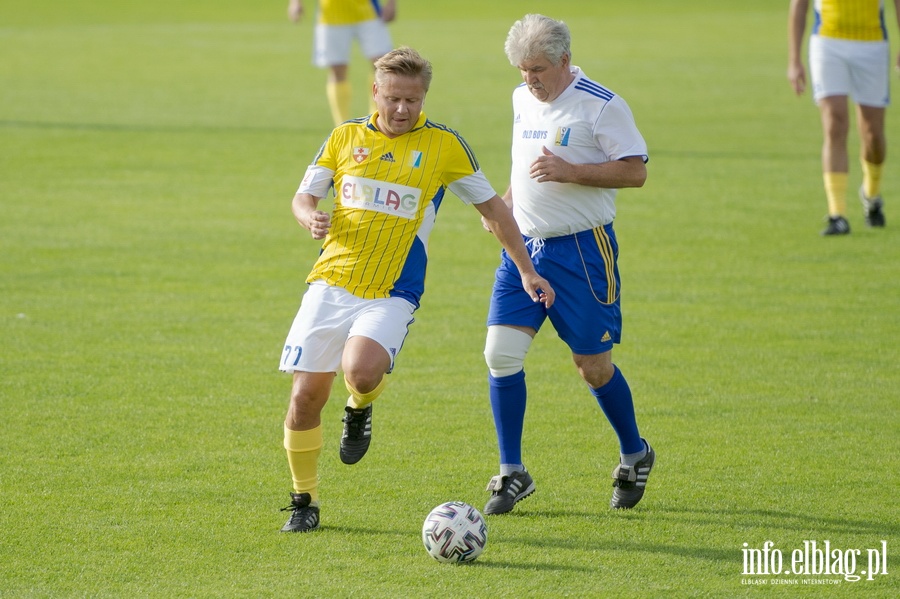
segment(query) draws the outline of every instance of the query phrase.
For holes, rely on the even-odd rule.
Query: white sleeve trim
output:
[[[333,184],[334,171],[318,165],[310,165],[307,169],[303,179],[296,193],[307,193],[318,198],[324,198]]]
[[[486,178],[482,171],[479,170],[474,173],[461,178],[449,184],[449,189],[463,201],[468,204],[479,204],[485,202],[498,195]]]

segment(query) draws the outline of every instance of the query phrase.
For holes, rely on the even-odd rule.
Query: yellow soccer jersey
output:
[[[861,41],[879,41],[887,38],[886,29],[884,23],[884,9],[883,0],[815,0],[815,21],[813,32],[824,37]]]
[[[350,25],[375,19],[380,16],[380,7],[377,0],[319,0],[318,23],[326,25]]]
[[[331,228],[307,282],[322,280],[365,299],[399,296],[407,299],[417,306],[424,289],[427,241],[447,187],[465,177],[481,181],[483,177],[473,154],[464,140],[455,132],[426,118],[423,112],[411,131],[391,140],[376,128],[376,113],[369,117],[349,121],[336,128],[322,146],[299,190],[303,192],[307,181],[317,167],[331,173],[335,197]],[[477,203],[495,195],[485,179],[478,193],[461,199]]]

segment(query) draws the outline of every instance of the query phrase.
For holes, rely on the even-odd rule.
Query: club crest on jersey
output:
[[[409,166],[413,168],[419,168],[421,165],[423,155],[421,151],[413,151],[410,153]]]
[[[559,127],[556,134],[555,145],[560,146],[568,146],[571,128],[565,127]]]
[[[361,146],[353,148],[353,152],[352,157],[356,163],[361,163],[368,159],[370,152],[370,148]]]
[[[339,193],[340,202],[345,206],[387,214],[407,219],[414,219],[418,215],[422,191],[418,188],[361,177],[345,175],[342,180]]]

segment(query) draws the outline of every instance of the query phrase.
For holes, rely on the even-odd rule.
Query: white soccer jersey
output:
[[[513,91],[514,124],[513,130],[511,184],[515,219],[524,234],[531,237],[549,238],[575,233],[611,223],[615,216],[615,198],[617,190],[554,182],[538,182],[529,176],[529,168],[545,147],[570,163],[581,164],[596,164],[640,155],[646,163],[648,158],[646,144],[635,124],[631,110],[622,98],[586,77],[578,67],[573,66],[574,80],[553,102],[542,102],[533,96],[524,83]]]

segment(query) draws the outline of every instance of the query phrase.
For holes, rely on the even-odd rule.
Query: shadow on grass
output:
[[[897,525],[858,519],[821,516],[768,509],[686,508],[655,507],[623,512],[590,509],[576,510],[519,510],[500,516],[489,517],[488,522],[510,521],[535,533],[492,535],[490,543],[494,545],[523,546],[549,550],[629,552],[670,556],[719,564],[740,563],[741,550],[739,546],[731,546],[734,535],[749,534],[758,530],[775,537],[787,531],[800,532],[816,540],[836,540],[835,535],[872,534],[880,538],[895,538],[900,531]],[[609,528],[617,521],[623,524],[630,522],[653,531],[654,524],[660,524],[671,533],[674,527],[688,531],[706,528],[715,531],[730,531],[714,533],[718,541],[687,541],[683,544],[647,540],[645,531],[642,538],[629,538],[629,531]],[[486,559],[470,563],[466,567],[501,569],[542,570],[550,572],[593,572],[593,568],[568,561],[538,564]],[[322,526],[329,531],[346,534],[350,537],[408,537],[410,531],[387,530],[370,527],[337,526]],[[583,532],[587,527],[596,527],[599,534],[588,539],[582,534],[567,536],[563,533],[538,533],[542,523],[554,522],[577,527]]]
[[[619,512],[611,511],[606,514],[590,510],[543,510],[538,512],[525,510],[504,514],[502,518],[581,518],[594,521],[599,517],[614,517],[637,521],[681,521],[692,526],[729,526],[749,529],[753,528],[774,530],[785,529],[820,534],[868,534],[897,536],[900,532],[898,523],[831,516],[823,516],[812,513],[797,513],[784,510],[760,509],[694,508],[676,508],[658,506],[651,509],[640,509]]]
[[[761,509],[746,509],[730,510],[726,509],[678,508],[664,510],[663,514],[680,514],[690,518],[694,524],[721,525],[725,524],[736,527],[778,530],[783,529],[805,532],[812,532],[823,538],[821,535],[869,533],[882,536],[887,535],[896,536],[900,531],[898,524],[881,521],[854,519],[846,517],[823,516],[812,513],[796,513],[783,510]]]
[[[739,534],[743,531],[762,530],[771,536],[787,530],[801,532],[816,540],[834,539],[836,535],[871,534],[880,539],[896,537],[900,531],[896,524],[832,516],[828,517],[767,509],[667,508],[663,507],[637,511],[600,513],[592,510],[553,510],[531,511],[522,510],[503,515],[503,519],[517,519],[525,523],[530,520],[581,520],[584,526],[609,523],[611,519],[634,522],[652,526],[656,522],[664,522],[669,530],[674,526],[689,530],[704,527],[712,529],[730,528],[733,534]],[[582,537],[576,538],[543,535],[526,536],[505,536],[492,542],[571,550],[584,550],[587,544],[594,550],[628,551],[670,555],[717,562],[733,563],[740,554],[740,547],[703,546],[699,544],[681,545],[628,539],[627,534],[586,540]]]

